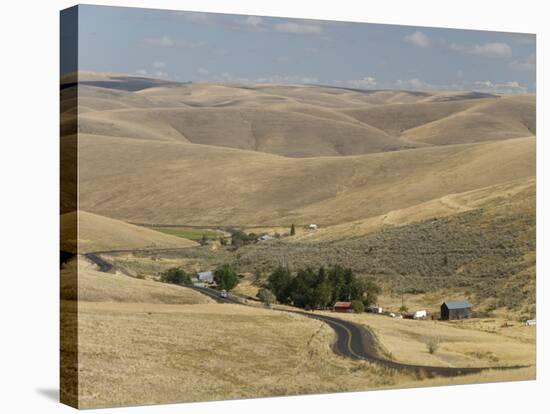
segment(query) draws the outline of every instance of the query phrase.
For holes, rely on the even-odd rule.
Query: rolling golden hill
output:
[[[93,74],[86,73],[81,81],[78,94],[79,132],[88,134],[167,141],[179,141],[257,151],[292,157],[343,156],[393,151],[433,145],[448,145],[515,138],[535,135],[535,97],[530,95],[505,96],[468,92],[423,92],[380,90],[376,91],[310,85],[236,84],[180,84],[135,77]],[[74,111],[75,94],[69,88],[62,92],[62,108]],[[70,116],[64,122],[71,122]]]
[[[530,137],[475,144],[426,147],[412,150],[344,157],[289,158],[258,152],[195,144],[128,139],[79,134],[80,175],[80,206],[84,210],[131,222],[165,224],[226,225],[285,225],[315,222],[323,226],[348,222],[378,216],[387,212],[412,206],[451,194],[469,191],[535,175],[535,137]]]
[[[404,224],[438,215],[445,216],[470,209],[462,195],[479,190],[486,198],[501,193],[501,187],[531,181],[535,175],[535,97],[530,95],[497,95],[474,92],[426,92],[356,89],[309,85],[177,83],[111,74],[83,73],[79,79],[78,108],[78,139],[80,207],[84,210],[127,222],[219,226],[282,226],[315,222],[323,227],[336,225],[328,239],[347,231],[359,234],[377,229],[384,223]],[[76,96],[72,87],[62,91],[62,107],[72,112]],[[64,119],[68,132],[74,124],[74,113],[70,112]],[[75,145],[75,137],[66,136],[63,145]],[[325,237],[322,229],[316,237]]]
[[[95,251],[118,250],[150,248],[182,248],[198,245],[193,241],[169,235],[152,230],[84,211],[61,214],[62,250],[81,254]],[[78,222],[78,241],[66,236],[76,234],[74,226]],[[73,218],[78,213],[78,221]]]

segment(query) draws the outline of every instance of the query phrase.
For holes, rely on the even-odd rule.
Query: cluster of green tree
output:
[[[369,306],[376,302],[380,289],[372,280],[356,277],[351,269],[346,269],[337,265],[327,269],[320,267],[317,272],[310,268],[300,269],[294,274],[286,267],[278,267],[269,276],[265,287],[271,291],[279,303],[288,304],[307,309],[316,309],[331,306],[338,301],[351,301],[355,303],[354,307],[360,308],[358,301],[364,306]]]
[[[233,268],[229,264],[225,264],[218,267],[214,272],[214,279],[219,289],[222,289],[228,291],[232,290],[239,282],[239,278],[237,274]]]
[[[241,230],[237,229],[230,229],[228,230],[231,235],[231,245],[236,248],[249,244],[257,242],[258,235],[254,233],[250,233],[248,234]]]
[[[174,267],[176,268],[171,268],[165,271],[160,273],[160,280],[165,283],[169,283],[184,286],[192,286],[191,276],[179,267]]]

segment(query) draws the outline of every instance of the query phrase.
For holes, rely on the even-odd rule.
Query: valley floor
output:
[[[387,357],[403,362],[449,366],[494,366],[522,364],[530,367],[505,371],[486,371],[482,373],[452,378],[419,378],[411,374],[395,371],[362,361],[355,361],[336,355],[331,349],[336,334],[326,324],[303,316],[257,307],[215,303],[189,289],[131,277],[97,272],[90,263],[80,259],[79,300],[77,307],[66,289],[62,307],[66,323],[78,324],[78,400],[81,408],[276,396],[482,382],[535,379],[535,328],[516,325],[510,328],[498,327],[499,320],[480,319],[457,323],[429,321],[395,320],[385,316],[340,314],[336,315],[369,326],[375,333]],[[433,355],[428,353],[425,342],[435,335],[440,342],[440,349]]]

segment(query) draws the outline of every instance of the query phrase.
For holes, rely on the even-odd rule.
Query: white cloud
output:
[[[449,45],[449,49],[453,51],[462,53],[482,56],[487,57],[494,57],[499,58],[510,57],[512,54],[512,49],[507,43],[501,42],[494,42],[490,43],[471,45],[467,45],[452,43]]]
[[[403,39],[406,42],[414,45],[420,47],[426,48],[431,46],[432,45],[432,41],[431,40],[427,35],[420,31],[417,31],[413,33],[405,36]]]
[[[528,71],[535,70],[536,68],[536,56],[534,53],[523,59],[517,60],[515,60],[510,63],[510,67],[515,70],[522,71]]]
[[[414,78],[406,80],[398,80],[394,83],[397,88],[404,89],[422,90],[429,89],[427,90],[440,89],[436,86],[423,81],[417,78]]]
[[[144,69],[139,69],[134,72],[138,75],[145,76],[149,75],[148,71]]]
[[[174,14],[181,17],[185,20],[192,23],[209,23],[211,20],[212,15],[205,13],[199,12],[195,12],[179,11]]]
[[[164,62],[160,61],[156,61],[152,63],[153,68],[162,69],[167,67],[167,64]]]
[[[273,76],[261,77],[254,80],[254,82],[263,83],[282,83],[299,84],[303,83],[308,84],[315,84],[319,82],[318,78],[314,77],[290,75],[292,76],[271,75]]]
[[[361,79],[353,80],[349,80],[348,79],[347,84],[353,87],[360,88],[367,88],[374,87],[378,84],[375,78],[371,76],[369,76]]]
[[[173,40],[169,37],[165,35],[159,38],[151,38],[145,39],[145,43],[152,46],[168,47],[172,47],[175,44]]]
[[[275,24],[274,29],[278,32],[310,35],[314,35],[322,33],[322,26],[318,24],[290,22],[288,22]]]
[[[205,68],[200,67],[196,69],[196,72],[201,75],[207,75],[209,74],[209,70]]]
[[[455,43],[451,43],[449,46],[450,50],[457,52],[466,52],[466,46],[459,44]]]
[[[304,48],[304,50],[306,53],[310,53],[313,54],[318,53],[320,52],[320,48],[316,47],[308,47]]]
[[[155,71],[153,75],[157,78],[165,79],[170,77],[169,76],[166,72],[158,70],[156,71]]]
[[[260,17],[256,16],[248,16],[244,19],[238,20],[238,24],[251,27],[252,28],[259,28],[263,27],[264,23],[264,19]]]
[[[286,63],[290,62],[290,58],[287,56],[280,56],[276,58],[276,61],[279,63]]]
[[[177,40],[175,40],[168,36],[164,35],[164,36],[157,38],[148,38],[144,40],[144,43],[150,46],[172,48],[170,47],[193,48],[199,48],[205,46],[207,42],[201,41]]]
[[[482,81],[478,81],[474,82],[474,89],[485,92],[502,93],[523,93],[527,91],[527,88],[522,85],[517,81],[498,82],[494,82],[487,80]]]
[[[469,53],[482,56],[489,57],[510,57],[512,54],[512,50],[510,46],[506,43],[502,42],[496,42],[492,43],[488,43],[481,45],[474,45],[469,51]]]

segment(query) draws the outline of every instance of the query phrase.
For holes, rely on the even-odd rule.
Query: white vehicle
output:
[[[227,298],[228,296],[228,294],[226,290],[221,290],[220,295],[221,298]]]
[[[419,310],[415,312],[413,316],[414,319],[423,319],[427,317],[427,311],[425,310]]]
[[[367,308],[367,312],[379,314],[382,314],[383,312],[383,308],[378,306],[372,306]]]

